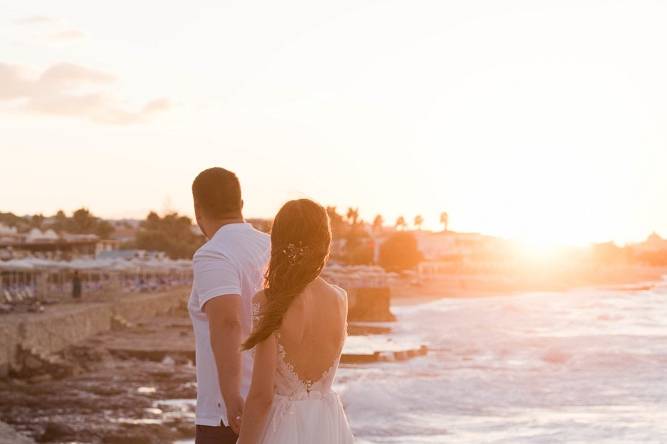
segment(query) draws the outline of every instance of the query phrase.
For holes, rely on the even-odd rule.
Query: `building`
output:
[[[420,279],[435,279],[441,276],[454,274],[492,272],[504,269],[508,265],[506,260],[508,249],[508,243],[501,239],[477,233],[467,233],[448,231],[438,232],[418,231],[414,233],[418,245],[418,249],[422,252],[423,260],[418,267],[417,272]]]
[[[122,243],[120,240],[112,239],[103,239],[99,240],[96,246],[96,256],[99,256],[101,253],[106,252],[115,251],[120,249]]]
[[[114,231],[111,236],[112,240],[119,242],[120,244],[129,243],[134,241],[137,234],[141,225],[141,221],[133,219],[123,219],[119,220],[114,220],[108,221],[112,224]]]
[[[0,250],[2,256],[8,256],[5,260],[12,257],[35,256],[70,258],[83,257],[94,257],[97,251],[98,236],[90,234],[71,234],[65,233],[60,235],[50,229],[44,231],[34,228],[26,233],[19,233],[14,229],[9,229],[5,227],[0,234]]]
[[[18,241],[23,237],[18,232],[17,227],[11,227],[1,224],[0,225],[0,245],[5,244],[10,244]]]

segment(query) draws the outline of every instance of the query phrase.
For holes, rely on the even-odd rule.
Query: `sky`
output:
[[[654,230],[667,236],[667,25],[667,1],[495,1],[210,1],[174,2],[0,1],[0,210],[24,214],[70,211],[83,206],[104,217],[144,217],[148,210],[175,210],[192,215],[190,185],[197,172],[213,165],[235,170],[243,185],[246,216],[271,217],[285,200],[307,197],[344,209],[353,205],[368,220],[380,212],[390,224],[401,214],[409,220],[421,213],[427,227],[438,228],[439,212],[448,211],[451,230],[479,232],[538,243],[628,242],[642,239]]]

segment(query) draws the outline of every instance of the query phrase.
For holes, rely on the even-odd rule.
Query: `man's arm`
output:
[[[234,432],[238,434],[240,430],[240,418],[243,413],[243,400],[240,393],[241,377],[241,354],[240,350],[242,338],[241,321],[241,295],[233,295],[222,295],[209,300],[204,306],[204,311],[208,317],[209,323],[209,330],[211,347],[215,358],[221,395],[225,403],[229,423]]]
[[[223,253],[215,250],[202,248],[196,252],[193,259],[194,283],[200,308],[208,318],[210,342],[215,361],[221,394],[226,406],[228,421],[233,430],[238,431],[240,425],[236,418],[242,415],[243,401],[240,394],[241,374],[241,356],[240,352],[241,336],[241,289],[238,266]],[[201,387],[197,390],[212,390],[213,387]]]

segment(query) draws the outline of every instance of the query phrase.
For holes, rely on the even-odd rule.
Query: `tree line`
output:
[[[18,216],[12,213],[0,213],[0,223],[10,227],[15,227],[19,233],[24,233],[36,228],[43,231],[51,229],[59,233],[84,234],[93,234],[105,239],[110,238],[114,231],[113,225],[108,221],[94,215],[87,208],[81,208],[74,211],[69,217],[64,211],[60,210],[55,214],[47,217],[42,214],[38,214],[27,216]]]
[[[404,216],[399,216],[392,227],[396,229],[386,235],[384,217],[378,213],[369,224],[362,219],[358,208],[349,208],[341,215],[335,206],[330,206],[325,209],[330,217],[334,246],[331,257],[341,263],[352,265],[378,264],[389,270],[403,270],[416,266],[422,259],[415,236],[407,231],[408,225]],[[121,245],[122,249],[137,249],[163,252],[172,259],[191,258],[194,253],[205,240],[189,217],[173,212],[160,216],[155,212],[150,212],[140,224],[133,239]],[[49,217],[39,214],[21,217],[10,213],[0,213],[0,223],[17,228],[19,232],[26,232],[33,228],[77,234],[94,234],[103,239],[111,239],[116,229],[112,223],[94,215],[87,208],[81,208],[68,215],[62,210]],[[250,219],[256,228],[266,232],[270,231],[271,221],[263,219]],[[416,215],[413,221],[414,228],[421,230],[425,219],[420,215]],[[448,215],[444,211],[439,218],[444,230],[448,230]],[[381,240],[382,243],[376,254],[376,246]]]

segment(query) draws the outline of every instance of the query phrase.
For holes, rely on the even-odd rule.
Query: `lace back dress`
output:
[[[299,377],[299,372],[291,363],[284,347],[279,333],[275,333],[278,350],[273,403],[268,416],[267,425],[260,443],[267,444],[353,444],[353,437],[338,394],[331,389],[339,363],[345,336],[341,342],[339,352],[329,368],[316,380],[305,380]]]

